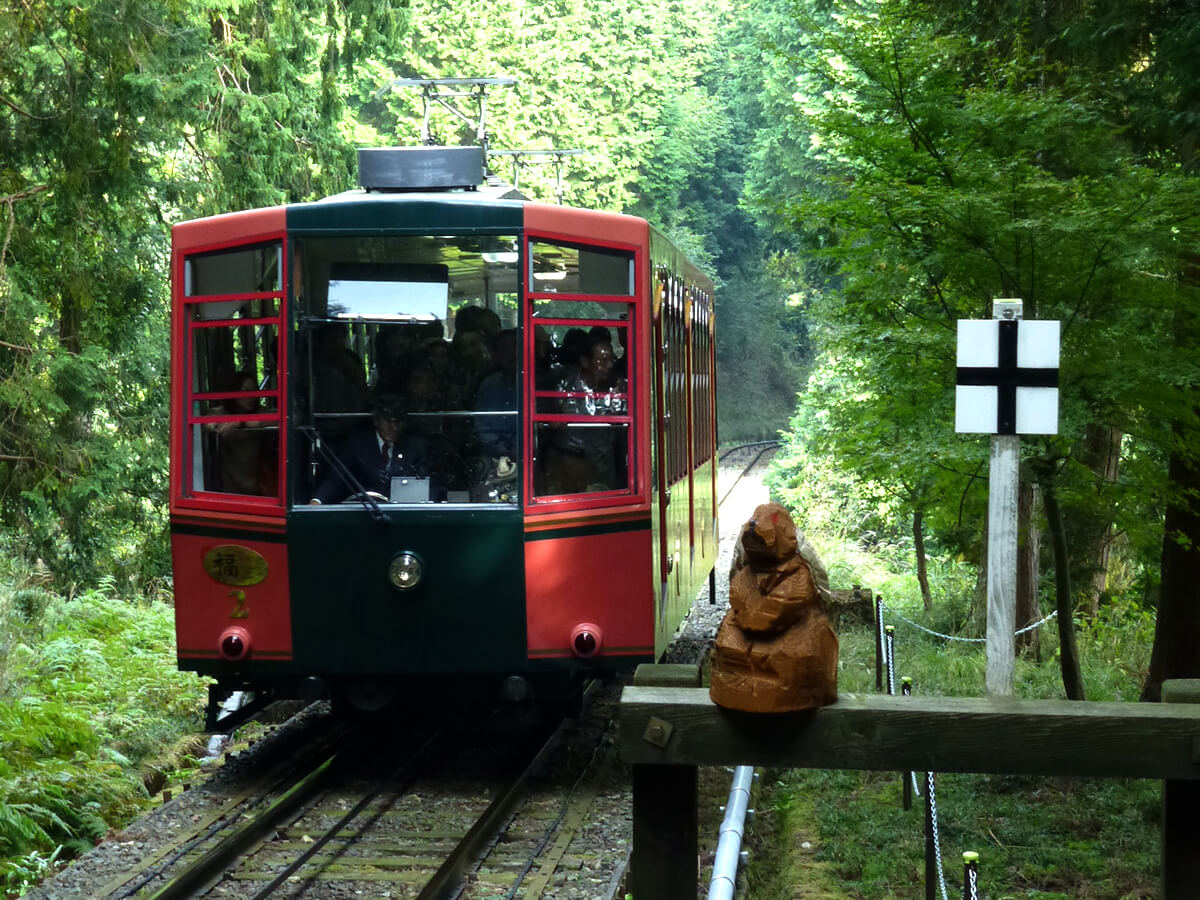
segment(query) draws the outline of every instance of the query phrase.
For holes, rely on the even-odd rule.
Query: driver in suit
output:
[[[406,411],[399,398],[391,395],[380,395],[372,406],[372,428],[354,431],[346,440],[337,456],[364,489],[389,498],[392,476],[427,477],[429,464],[428,445],[423,437],[406,432]],[[328,471],[315,492],[312,505],[342,501],[356,492],[334,471]]]

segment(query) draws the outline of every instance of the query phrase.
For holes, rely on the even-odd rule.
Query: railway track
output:
[[[573,868],[568,852],[601,788],[591,777],[603,765],[615,764],[608,754],[613,742],[607,728],[568,719],[532,727],[508,721],[466,731],[462,722],[410,727],[385,738],[376,729],[332,734],[298,764],[259,778],[169,846],[105,886],[96,896],[164,900],[186,897],[234,898],[351,896],[437,898],[540,897],[563,879],[562,867]],[[615,703],[615,689],[609,688],[601,703]],[[611,721],[603,710],[587,720]],[[552,756],[558,771],[546,776]]]
[[[730,448],[721,454],[719,458],[719,463],[724,463],[736,454],[739,465],[744,457],[749,460],[733,478],[729,484],[723,486],[719,496],[718,508],[722,515],[725,511],[726,502],[745,477],[751,473],[761,462],[766,455],[777,450],[780,443],[776,440],[749,443]]]

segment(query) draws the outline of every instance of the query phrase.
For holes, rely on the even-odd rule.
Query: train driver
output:
[[[519,358],[518,336],[515,328],[498,332],[492,342],[492,357],[496,370],[484,377],[480,384],[475,403],[475,411],[511,413],[518,409],[517,369]],[[516,457],[517,418],[513,415],[487,415],[476,418],[476,433],[486,453],[494,457]]]
[[[372,405],[372,427],[357,431],[350,435],[337,453],[338,458],[363,489],[391,498],[392,477],[428,478],[429,460],[428,444],[424,438],[406,431],[406,411],[398,397],[382,394]],[[316,505],[344,500],[356,493],[356,488],[331,467],[325,474],[310,503]]]

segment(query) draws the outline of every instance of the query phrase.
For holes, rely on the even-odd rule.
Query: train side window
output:
[[[601,295],[630,297],[634,292],[634,258],[631,252],[599,247],[576,246],[534,240],[529,244],[530,283],[532,291],[563,294]]]
[[[629,365],[633,340],[629,324],[634,318],[633,289],[634,253],[606,248],[577,247],[534,240],[530,241],[527,327],[533,331],[533,499],[611,493],[632,494],[632,380],[635,368]]]
[[[279,500],[280,404],[278,365],[281,328],[282,246],[276,243],[194,256],[184,262],[187,394],[185,403],[184,494],[228,494]]]
[[[236,248],[192,256],[185,261],[184,276],[184,295],[189,297],[278,293],[281,289],[282,275],[281,246],[277,241],[273,243]]]

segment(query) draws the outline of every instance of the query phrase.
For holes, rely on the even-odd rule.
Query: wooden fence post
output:
[[[1163,782],[1162,872],[1161,896],[1166,900],[1184,900],[1194,896],[1200,881],[1200,855],[1195,851],[1200,841],[1200,781],[1168,779]],[[1164,680],[1161,691],[1161,698],[1163,703],[1200,703],[1200,679]],[[1191,751],[1193,761],[1200,761],[1200,736],[1193,738]]]
[[[693,765],[633,764],[632,769],[632,846],[629,887],[634,900],[695,900],[699,876],[697,798],[698,768]],[[634,684],[640,687],[698,687],[700,679],[699,666],[690,665],[641,665],[634,674]],[[643,740],[665,749],[672,739],[673,723],[652,719],[641,736]]]

